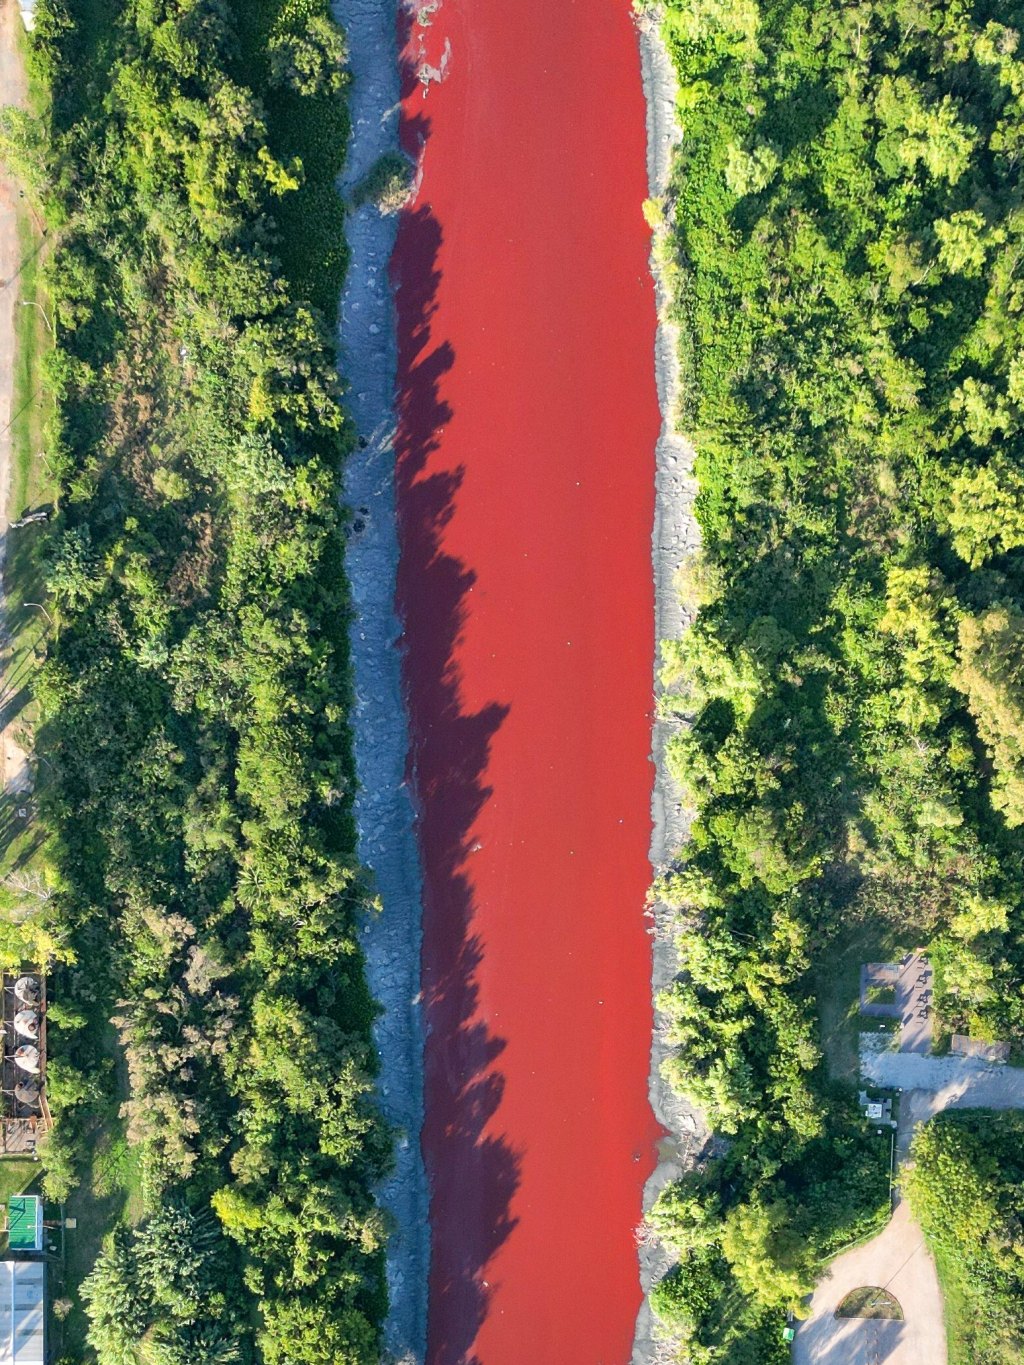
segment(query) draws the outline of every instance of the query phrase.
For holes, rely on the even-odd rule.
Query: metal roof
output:
[[[45,1263],[41,1261],[0,1261],[0,1365],[45,1365]]]
[[[43,1231],[42,1202],[38,1196],[28,1195],[18,1195],[10,1198],[8,1202],[8,1242],[11,1251],[42,1251],[42,1235]]]

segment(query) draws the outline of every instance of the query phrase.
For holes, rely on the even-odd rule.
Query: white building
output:
[[[45,1365],[46,1264],[41,1261],[14,1261],[0,1261],[0,1365]]]
[[[34,19],[36,4],[36,0],[18,0],[20,11],[26,30],[31,32],[34,27]]]

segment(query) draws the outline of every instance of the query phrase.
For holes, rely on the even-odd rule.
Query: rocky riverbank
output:
[[[400,628],[395,612],[395,581],[398,558],[394,489],[395,314],[388,269],[397,223],[368,203],[348,215],[349,270],[342,300],[340,339],[341,370],[350,387],[347,403],[359,434],[359,447],[348,461],[344,494],[352,513],[347,564],[355,612],[350,633],[355,696],[353,718],[359,790],[356,801],[360,858],[374,875],[382,911],[363,926],[369,985],[382,1010],[374,1031],[382,1063],[379,1088],[383,1110],[397,1131],[396,1168],[376,1193],[395,1224],[386,1266],[391,1308],[384,1331],[388,1358],[404,1362],[422,1361],[425,1351],[426,1295],[429,1248],[428,1197],[420,1147],[423,1043],[420,1001],[421,877],[411,798],[405,779],[409,744],[398,647]],[[336,0],[335,13],[347,32],[352,81],[349,94],[352,132],[342,191],[347,197],[383,153],[397,151],[399,86],[395,0]]]
[[[688,836],[690,814],[665,760],[668,745],[680,722],[665,702],[661,678],[662,642],[678,639],[694,618],[695,606],[684,601],[680,592],[680,569],[699,548],[700,534],[694,511],[693,446],[677,431],[679,333],[670,316],[671,297],[660,259],[666,227],[655,228],[651,259],[659,317],[654,355],[662,426],[656,449],[656,497],[652,547],[655,600],[655,720],[652,739],[655,780],[652,802],[653,827],[650,860],[656,878],[671,863]],[[650,7],[637,19],[647,117],[647,167],[650,199],[664,206],[680,131],[676,116],[676,80],[670,57],[661,37],[659,10]],[[644,1188],[644,1209],[649,1209],[664,1186],[681,1173],[688,1158],[708,1136],[701,1116],[667,1085],[661,1066],[671,1049],[665,1038],[663,1021],[656,1012],[651,1054],[650,1099],[656,1118],[669,1134],[660,1144],[658,1165]],[[652,905],[654,934],[652,988],[654,998],[671,982],[678,969],[671,910],[656,901]],[[632,1365],[653,1365],[660,1357],[653,1316],[645,1297],[637,1322]],[[645,1296],[671,1263],[661,1245],[644,1240],[640,1248],[640,1274]]]

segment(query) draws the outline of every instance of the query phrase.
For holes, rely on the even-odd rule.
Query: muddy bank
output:
[[[346,565],[356,612],[350,633],[355,696],[353,719],[359,791],[356,800],[360,858],[374,875],[382,912],[363,926],[369,988],[384,1010],[374,1029],[381,1060],[380,1095],[385,1114],[398,1131],[395,1171],[376,1193],[396,1225],[386,1261],[390,1307],[384,1342],[393,1359],[421,1362],[425,1351],[426,1282],[429,1253],[426,1185],[419,1144],[422,1121],[422,1024],[420,1014],[421,875],[406,773],[408,734],[397,644],[400,633],[394,605],[398,552],[395,515],[394,458],[395,316],[388,269],[397,223],[368,204],[347,217],[347,233],[351,255],[341,310],[341,369],[350,386],[347,402],[361,439],[345,470],[345,499],[352,512]],[[352,80],[349,92],[352,133],[342,191],[347,194],[383,152],[398,148],[398,70],[395,0],[335,0],[334,11],[347,32]]]
[[[651,258],[658,312],[654,359],[662,424],[656,448],[656,495],[652,549],[655,595],[655,714],[651,752],[655,766],[650,859],[655,878],[671,864],[688,837],[690,814],[666,763],[666,747],[681,723],[666,705],[660,675],[662,642],[677,639],[693,620],[695,606],[682,600],[679,568],[699,549],[700,535],[694,512],[693,446],[677,431],[679,330],[669,317],[670,296],[658,262],[659,233],[655,234]],[[650,12],[637,22],[647,115],[647,172],[650,199],[661,200],[668,188],[676,147],[681,135],[676,116],[676,82],[671,60],[660,36],[658,12]],[[662,1063],[671,1050],[665,1038],[663,1022],[656,1012],[651,1051],[650,1100],[657,1119],[670,1134],[659,1146],[659,1162],[644,1189],[644,1209],[649,1208],[665,1184],[677,1177],[706,1140],[707,1132],[700,1114],[672,1090],[661,1074]],[[671,911],[664,904],[653,903],[654,944],[652,986],[653,997],[671,982],[678,968]],[[659,1356],[652,1315],[646,1297],[637,1320],[632,1365],[651,1365]],[[640,1248],[640,1276],[645,1295],[672,1263],[660,1245],[645,1243]]]

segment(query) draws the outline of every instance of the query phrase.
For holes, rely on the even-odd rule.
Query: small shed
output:
[[[892,1123],[892,1099],[872,1100],[867,1093],[862,1091],[859,1095],[859,1102],[863,1109],[864,1115],[870,1122]]]
[[[8,1239],[9,1247],[12,1252],[40,1252],[43,1247],[43,1218],[42,1201],[38,1196],[28,1195],[18,1195],[10,1198],[8,1202]]]
[[[46,1264],[42,1261],[24,1261],[0,1260],[0,1365],[45,1365],[46,1355],[45,1350]]]
[[[988,1042],[972,1039],[967,1035],[953,1034],[950,1051],[954,1055],[977,1058],[994,1063],[1004,1063],[1009,1059],[1010,1045],[1005,1042]]]

